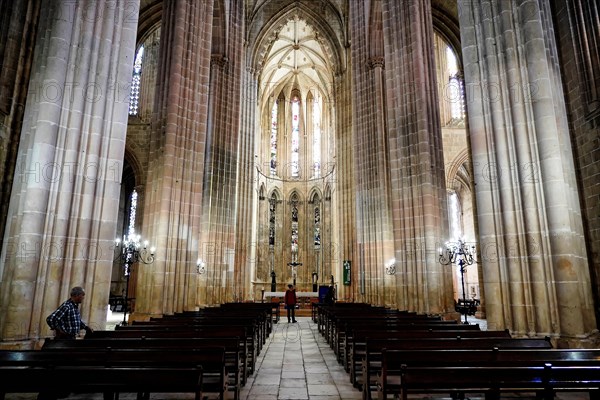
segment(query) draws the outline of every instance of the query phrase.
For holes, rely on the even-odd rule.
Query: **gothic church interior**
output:
[[[550,336],[560,347],[597,346],[600,315],[600,38],[599,2],[482,0],[129,0],[125,1],[65,0],[0,0],[0,246],[0,346],[32,346],[51,333],[44,321],[75,285],[87,288],[82,311],[89,323],[102,328],[110,300],[123,296],[134,299],[129,318],[141,320],[227,302],[264,300],[264,292],[282,292],[292,281],[302,293],[333,283],[338,301],[367,303],[460,319],[455,305],[469,303],[490,329],[507,329],[516,337]],[[121,250],[140,236],[143,258],[125,270]]]

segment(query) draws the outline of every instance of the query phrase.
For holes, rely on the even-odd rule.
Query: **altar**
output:
[[[281,291],[282,292],[276,292],[267,291],[263,292],[263,300],[267,297],[279,297],[283,299],[284,295],[285,297],[285,292]],[[312,298],[311,297],[317,298],[319,297],[319,292],[296,292],[296,296],[299,298],[304,297]]]

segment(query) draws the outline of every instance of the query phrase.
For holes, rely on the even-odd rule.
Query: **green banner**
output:
[[[349,260],[344,260],[343,263],[343,285],[350,285],[351,283],[351,261]]]

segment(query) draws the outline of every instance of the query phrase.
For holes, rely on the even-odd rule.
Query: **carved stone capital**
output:
[[[228,66],[228,58],[224,56],[221,54],[212,54],[211,57],[210,64],[211,62],[211,68],[218,68],[222,70],[226,70]]]
[[[367,62],[367,65],[369,69],[374,69],[380,67],[378,68],[384,69],[384,58],[382,57],[372,57],[374,58],[370,58]]]

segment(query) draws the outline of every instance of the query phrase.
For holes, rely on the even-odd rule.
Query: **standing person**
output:
[[[82,321],[80,312],[78,307],[85,297],[85,290],[81,287],[72,287],[70,294],[70,298],[63,303],[52,313],[47,317],[46,321],[50,328],[55,331],[55,335],[56,339],[75,339],[79,333],[83,328],[87,334],[94,331]]]
[[[328,287],[328,289],[324,299],[324,303],[328,305],[333,305],[335,302],[335,292],[333,284]]]
[[[288,284],[288,288],[286,291],[284,298],[284,302],[287,310],[287,314],[288,322],[296,323],[295,316],[295,310],[297,302],[297,298],[295,290],[292,284]],[[291,321],[289,320],[291,316]]]

